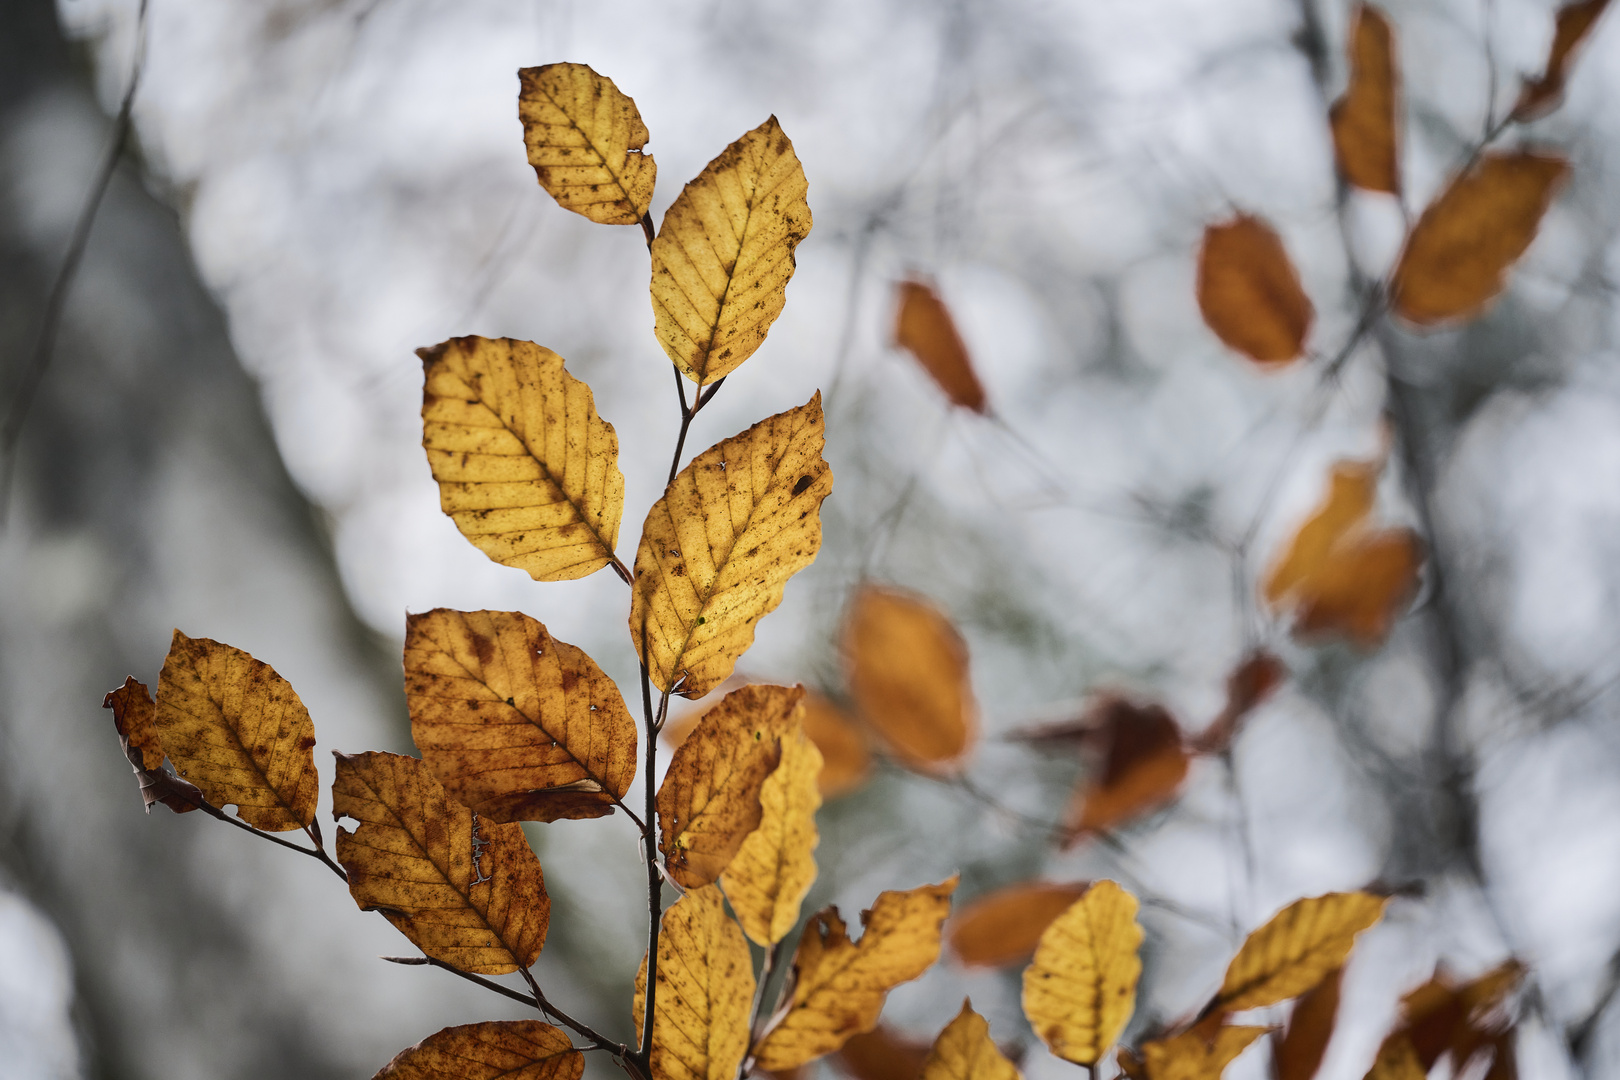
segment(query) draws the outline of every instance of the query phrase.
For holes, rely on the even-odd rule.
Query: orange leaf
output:
[[[871,765],[871,753],[863,733],[839,706],[820,694],[808,692],[804,700],[805,710],[803,720],[805,733],[821,752],[823,763],[818,779],[819,789],[824,798],[835,798],[859,788],[869,776]]]
[[[1275,1080],[1311,1080],[1317,1073],[1334,1029],[1339,1003],[1343,971],[1341,967],[1299,999],[1291,1013],[1286,1031],[1274,1050]]]
[[[1269,652],[1257,650],[1246,657],[1228,678],[1226,702],[1221,713],[1194,741],[1194,747],[1198,752],[1221,753],[1228,749],[1242,719],[1271,696],[1287,675],[1287,671],[1281,660]]]
[[[1232,1026],[1219,1028],[1209,1035],[1196,1027],[1170,1038],[1148,1042],[1142,1046],[1143,1062],[1148,1080],[1218,1080],[1228,1065],[1252,1043],[1272,1029],[1259,1026]]]
[[[1014,964],[1031,956],[1047,926],[1084,894],[1090,883],[1025,882],[1005,887],[978,898],[958,911],[947,926],[947,940],[958,960],[966,966],[999,967]]]
[[[1335,102],[1329,114],[1338,167],[1350,183],[1363,189],[1399,194],[1399,178],[1396,133],[1399,81],[1392,30],[1384,16],[1373,6],[1358,3],[1353,19],[1349,45],[1350,79],[1345,95]]]
[[[898,285],[899,301],[895,331],[895,344],[908,350],[953,403],[983,415],[988,411],[985,392],[973,368],[970,357],[947,308],[929,285],[915,280],[907,280]]]
[[[1608,0],[1584,0],[1562,7],[1556,15],[1555,32],[1544,74],[1536,79],[1525,79],[1511,118],[1519,123],[1533,120],[1553,110],[1561,103],[1571,62],[1576,48],[1590,32],[1608,4]]]
[[[1263,364],[1283,364],[1301,357],[1315,313],[1280,239],[1270,226],[1255,217],[1241,214],[1230,221],[1206,228],[1199,258],[1196,296],[1207,325],[1227,346]]]
[[[1071,844],[1087,833],[1103,831],[1171,800],[1188,772],[1189,757],[1176,724],[1167,711],[1157,705],[1138,706],[1118,698],[1106,711],[1108,748],[1100,781],[1083,783],[1072,799],[1066,821]]]
[[[396,1056],[373,1080],[579,1080],[584,1066],[584,1055],[572,1046],[567,1035],[559,1029],[536,1020],[486,1022],[446,1028]]]
[[[840,1067],[856,1080],[916,1080],[930,1052],[929,1044],[908,1039],[887,1026],[879,1024],[875,1029],[851,1036],[835,1055]]]

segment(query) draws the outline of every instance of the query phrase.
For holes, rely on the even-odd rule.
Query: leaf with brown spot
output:
[[[1302,899],[1284,908],[1260,928],[1251,933],[1228,968],[1223,985],[1210,1009],[1229,1013],[1276,1004],[1309,991],[1345,963],[1357,935],[1379,921],[1389,898],[1362,892],[1349,892]]]
[[[930,1053],[930,1045],[906,1037],[880,1023],[870,1031],[851,1035],[833,1056],[841,1069],[856,1080],[917,1080]]]
[[[965,999],[961,1012],[939,1034],[922,1069],[921,1080],[1021,1080],[1021,1072],[1001,1051],[990,1037],[988,1022],[973,1010]]]
[[[238,818],[257,828],[275,833],[309,826],[314,821],[320,781],[313,762],[314,728],[308,713],[290,684],[270,667],[241,650],[204,638],[193,639],[176,630],[162,669],[154,717],[163,748],[180,775],[193,784],[217,807],[236,804]]]
[[[542,950],[549,923],[549,902],[540,865],[518,824],[487,823],[461,804],[452,801],[422,760],[376,751],[357,755],[337,755],[337,772],[333,787],[333,817],[358,821],[356,830],[338,827],[336,857],[349,875],[349,891],[362,910],[377,910],[431,958],[475,974],[503,974],[530,966]]]
[[[927,283],[908,279],[898,285],[898,304],[894,337],[896,345],[907,350],[954,404],[982,415],[987,413],[986,395],[949,311],[937,294]]]
[[[1032,962],[1023,975],[1022,1007],[1035,1032],[1055,1055],[1080,1065],[1094,1066],[1119,1037],[1134,1010],[1137,985],[1142,966],[1138,953],[1144,932],[1136,920],[1137,900],[1113,881],[1103,880],[1092,885],[1083,896],[1049,924],[1041,936]]]
[[[1385,16],[1376,8],[1362,2],[1355,7],[1349,39],[1350,80],[1345,94],[1334,103],[1330,111],[1330,124],[1339,169],[1351,184],[1368,190],[1398,194],[1400,189],[1397,143],[1397,115],[1400,83],[1393,33]]]
[[[623,507],[624,480],[617,463],[618,442],[614,429],[597,415],[590,387],[566,371],[562,356],[530,342],[469,336],[417,351],[424,363],[423,444],[434,479],[439,483],[441,507],[468,540],[496,562],[525,571],[538,581],[573,580],[612,564]]]
[[[1247,715],[1271,696],[1287,676],[1287,669],[1281,660],[1267,650],[1256,650],[1248,655],[1228,676],[1226,701],[1221,712],[1192,742],[1193,749],[1201,753],[1225,753]]]
[[[560,1029],[536,1020],[490,1021],[446,1028],[395,1056],[372,1080],[580,1080],[585,1058]]]
[[[1212,1041],[1199,1029],[1192,1029],[1170,1038],[1146,1043],[1142,1048],[1143,1062],[1148,1080],[1218,1080],[1228,1065],[1257,1039],[1273,1029],[1261,1026],[1227,1026],[1217,1029]]]
[[[1139,705],[1118,697],[1097,711],[1105,717],[1101,734],[1108,747],[1099,780],[1083,782],[1076,791],[1065,820],[1070,846],[1086,835],[1107,830],[1138,815],[1158,807],[1174,798],[1188,771],[1190,759],[1174,719],[1158,704]]]
[[[976,899],[956,912],[948,925],[947,941],[958,961],[969,967],[1003,967],[1023,961],[1033,954],[1041,936],[1054,919],[1070,908],[1088,889],[1090,883],[1023,882],[1001,888]]]
[[[801,718],[780,735],[781,761],[759,789],[761,816],[758,826],[747,836],[722,875],[721,885],[741,927],[753,942],[768,947],[783,939],[797,924],[802,901],[817,876],[813,854],[819,839],[814,816],[822,801],[816,780],[822,768],[821,754],[802,728],[803,705],[796,713]]]
[[[656,165],[652,156],[641,152],[650,136],[632,99],[619,91],[613,82],[582,63],[557,63],[520,70],[518,109],[529,160],[543,188],[563,207],[603,224],[636,225],[647,214],[656,182]]]
[[[1285,1033],[1273,1049],[1274,1080],[1313,1080],[1319,1069],[1334,1030],[1339,1005],[1343,971],[1341,967],[1333,972],[1312,989],[1299,998],[1291,1012]]]
[[[1197,299],[1206,324],[1229,347],[1262,364],[1285,364],[1300,357],[1314,318],[1314,308],[1304,292],[1297,273],[1278,235],[1268,224],[1250,215],[1238,215],[1229,221],[1206,227],[1198,263]]]
[[[664,912],[658,945],[657,990],[652,1037],[651,1066],[655,1080],[734,1080],[748,1047],[750,1010],[756,986],[749,947],[740,929],[725,913],[719,889],[709,886],[690,890]],[[636,977],[632,1011],[636,1030],[642,1030],[646,995],[646,957]]]
[[[453,798],[495,822],[599,817],[613,812],[615,801],[627,793],[636,772],[637,729],[616,686],[581,649],[552,638],[542,624],[522,613],[460,612],[442,608],[408,618],[404,652],[405,686],[413,738],[428,766]]]
[[[1562,102],[1570,66],[1577,48],[1588,35],[1608,4],[1608,0],[1581,0],[1563,7],[1557,12],[1554,37],[1544,72],[1538,79],[1525,79],[1511,118],[1521,123],[1536,119],[1554,110]]]
[[[165,756],[155,724],[155,705],[145,685],[127,676],[125,683],[104,696],[103,707],[112,710],[121,746],[134,771],[147,814],[155,803],[161,803],[177,813],[185,813],[199,808],[203,796],[195,786],[168,773],[161,768]]]

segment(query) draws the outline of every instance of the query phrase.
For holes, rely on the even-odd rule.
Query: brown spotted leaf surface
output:
[[[537,1020],[484,1022],[445,1028],[422,1042],[399,1053],[373,1080],[580,1080],[585,1056],[572,1046],[565,1032]]]
[[[652,156],[642,151],[650,136],[632,99],[621,92],[611,80],[581,63],[558,63],[521,70],[518,109],[529,159],[543,188],[563,207],[602,224],[637,225],[649,209],[656,179],[656,165]]]
[[[898,305],[894,338],[897,345],[908,350],[954,405],[982,414],[987,412],[986,396],[965,345],[946,306],[934,290],[927,283],[908,279],[898,285]]]
[[[1554,37],[1543,74],[1537,78],[1525,80],[1512,117],[1521,122],[1535,119],[1555,109],[1562,101],[1570,67],[1578,47],[1589,34],[1608,5],[1608,0],[1580,0],[1560,8],[1556,16]]]
[[[821,754],[800,723],[791,723],[780,736],[781,756],[778,766],[765,780],[759,791],[761,814],[758,826],[747,836],[721,876],[723,890],[745,934],[758,945],[771,946],[783,939],[797,924],[802,900],[816,878],[817,869],[813,855],[819,839],[814,816],[822,801],[817,781],[821,768]],[[802,705],[794,714],[803,718]]]
[[[1214,1005],[1222,1011],[1233,1012],[1275,1004],[1311,990],[1346,962],[1357,935],[1381,919],[1388,898],[1364,892],[1347,892],[1302,899],[1284,908],[1262,927],[1251,933],[1229,967]]]
[[[1206,324],[1227,346],[1262,364],[1285,364],[1302,356],[1315,312],[1278,234],[1267,224],[1254,216],[1240,214],[1231,220],[1206,227],[1198,262],[1197,299]]]
[[[1081,784],[1071,802],[1065,822],[1071,845],[1085,835],[1105,831],[1174,799],[1188,771],[1190,759],[1176,722],[1164,708],[1156,704],[1141,705],[1117,697],[1105,708],[1092,710],[1103,717],[1100,734],[1108,746],[1099,778]]]
[[[1136,921],[1137,899],[1112,881],[1096,883],[1043,931],[1032,962],[1023,974],[1023,1009],[1036,1033],[1055,1055],[1081,1065],[1095,1065],[1119,1037],[1134,1010],[1137,985],[1142,967],[1138,953],[1144,932]]]
[[[947,940],[953,954],[960,963],[970,967],[1000,967],[1015,964],[1032,956],[1042,935],[1051,922],[1073,905],[1088,889],[1088,883],[1032,882],[1007,886],[980,897],[958,909],[947,925]]]
[[[964,1001],[961,1011],[939,1034],[922,1069],[921,1080],[1021,1080],[1020,1072],[991,1039],[988,1022],[973,1010],[968,1002]]]
[[[659,940],[651,1066],[655,1080],[733,1080],[748,1048],[750,1011],[755,984],[749,947],[737,924],[726,915],[719,889],[708,886],[690,890],[664,912]],[[636,979],[632,1010],[636,1031],[642,1030],[646,991],[646,964],[645,957]]]
[[[1397,143],[1397,116],[1400,80],[1393,33],[1385,16],[1376,8],[1364,3],[1356,6],[1352,20],[1348,45],[1350,76],[1345,94],[1335,102],[1330,111],[1331,132],[1340,171],[1351,184],[1367,190],[1398,194],[1400,189]]]
[[[1260,1026],[1226,1026],[1215,1031],[1212,1040],[1196,1028],[1170,1038],[1146,1043],[1142,1048],[1142,1060],[1148,1080],[1218,1080],[1226,1068],[1252,1043],[1272,1029]]]

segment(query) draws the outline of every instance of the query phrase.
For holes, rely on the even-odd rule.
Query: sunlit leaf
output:
[[[973,1010],[965,1000],[961,1012],[939,1034],[922,1069],[921,1080],[1020,1080],[1021,1074],[1017,1068],[1001,1051],[990,1037],[988,1022]]]
[[[1168,712],[1156,703],[1142,706],[1119,699],[1119,704],[1103,712],[1107,719],[1102,734],[1108,746],[1100,778],[1084,781],[1076,791],[1065,822],[1071,843],[1090,833],[1104,831],[1166,803],[1175,796],[1188,771],[1190,758],[1183,744],[1178,726]]]
[[[1228,749],[1242,722],[1250,712],[1268,699],[1287,677],[1287,670],[1282,661],[1273,654],[1264,650],[1258,650],[1247,655],[1228,677],[1226,701],[1220,714],[1193,741],[1193,748],[1202,753],[1222,753]]]
[[[821,754],[799,723],[781,735],[781,762],[760,787],[759,798],[762,813],[758,826],[749,834],[723,873],[720,884],[745,934],[757,944],[770,947],[796,927],[802,901],[815,879],[817,870],[813,855],[819,839],[814,816],[822,801],[817,782],[822,765]]]
[[[930,1045],[906,1037],[880,1023],[870,1031],[851,1035],[834,1056],[844,1071],[857,1080],[917,1080],[930,1053]]]
[[[1297,1000],[1290,1016],[1285,1033],[1274,1049],[1274,1080],[1313,1080],[1317,1073],[1334,1030],[1339,1005],[1343,971],[1341,967]]]
[[[1000,967],[1020,962],[1031,956],[1047,926],[1085,893],[1089,883],[1022,882],[993,891],[960,908],[953,916],[947,927],[947,941],[955,957],[966,966]]]
[[[1197,299],[1206,324],[1229,347],[1262,364],[1284,364],[1300,357],[1315,314],[1279,236],[1267,223],[1248,215],[1239,215],[1229,221],[1206,228],[1198,264]]]
[[[1535,119],[1555,109],[1562,101],[1570,66],[1577,48],[1588,35],[1608,4],[1608,0],[1582,0],[1565,6],[1558,11],[1555,24],[1555,33],[1544,72],[1538,79],[1525,79],[1512,115],[1515,120],[1523,122]]]
[[[953,404],[981,414],[987,411],[986,395],[948,309],[930,286],[920,281],[909,280],[899,283],[895,336],[895,343],[910,352]]]
[[[536,1020],[486,1022],[445,1028],[417,1045],[401,1051],[373,1080],[580,1080],[585,1060],[563,1031]]]
[[[601,224],[636,225],[647,212],[655,186],[656,166],[652,155],[641,153],[650,136],[632,99],[620,92],[611,80],[578,63],[558,63],[520,70],[519,116],[530,163],[536,171],[540,184],[564,207]]]
[[[1362,892],[1350,892],[1303,899],[1290,904],[1248,937],[1238,954],[1230,964],[1214,1006],[1228,1013],[1275,1004],[1307,992],[1344,964],[1358,934],[1379,921],[1389,898]]]
[[[155,724],[155,705],[145,685],[128,676],[124,684],[104,696],[103,707],[112,710],[121,746],[136,775],[145,810],[148,814],[154,804],[162,803],[178,814],[198,809],[202,794],[195,786],[168,773],[161,767],[165,756]]]
[[[1393,34],[1386,17],[1376,8],[1364,3],[1356,5],[1349,38],[1350,80],[1345,94],[1333,104],[1329,116],[1339,169],[1351,184],[1368,190],[1399,194],[1400,187],[1397,148],[1397,116],[1400,80]]]
[[[1113,881],[1099,881],[1047,927],[1041,937],[1032,963],[1023,973],[1023,1009],[1036,1033],[1055,1055],[1082,1065],[1093,1066],[1119,1037],[1134,1010],[1137,984],[1142,967],[1138,952],[1144,933],[1136,920],[1137,900]]]
[[[1211,1039],[1196,1028],[1167,1039],[1148,1042],[1142,1048],[1142,1058],[1148,1080],[1218,1080],[1228,1065],[1252,1043],[1272,1029],[1260,1026],[1229,1026],[1219,1028]]]
[[[733,1080],[748,1048],[750,1008],[756,986],[749,947],[740,929],[725,913],[719,889],[712,886],[692,889],[664,912],[658,948],[657,981],[651,1064],[655,1080]],[[636,978],[632,1009],[636,1030],[641,1030],[645,1013],[646,965],[645,957]]]

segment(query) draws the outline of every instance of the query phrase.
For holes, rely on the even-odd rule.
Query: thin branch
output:
[[[645,984],[644,1015],[638,1050],[639,1061],[649,1070],[656,1002],[658,948],[662,913],[662,878],[653,834],[650,827],[643,833],[643,848],[647,868],[649,921]],[[642,661],[640,668],[646,742],[643,775],[645,820],[650,823],[656,820],[656,802],[655,779],[658,730],[652,707],[649,663],[647,659],[647,632],[644,624],[641,630]]]
[[[655,237],[655,233],[653,224],[650,217],[650,212],[642,216],[640,222],[649,252]]]
[[[226,813],[223,809],[198,796],[193,796],[188,793],[180,793],[190,803],[212,817],[274,844],[317,859],[329,868],[346,883],[349,878],[341,866],[334,862],[321,847],[319,841],[308,826],[303,830],[317,846],[313,849],[305,848],[274,835]]]
[[[381,956],[384,961],[404,966],[431,966],[448,972],[507,998],[528,1006],[536,1006],[537,1002],[528,996],[484,977],[463,971],[451,965],[429,957]]]

